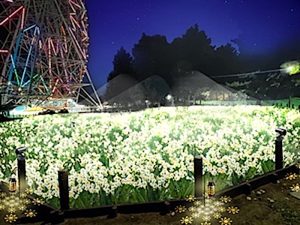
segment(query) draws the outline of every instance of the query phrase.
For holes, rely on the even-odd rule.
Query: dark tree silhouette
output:
[[[138,76],[136,78],[140,81],[154,75],[158,75],[169,80],[170,69],[172,60],[172,56],[170,54],[170,45],[167,41],[166,37],[161,35],[149,36],[143,33],[141,38],[137,44],[135,44],[132,50],[132,54],[134,58],[134,68]]]
[[[114,58],[113,63],[113,70],[109,75],[107,79],[108,83],[105,95],[105,99],[108,100],[118,95],[126,90],[136,83],[137,82],[133,81],[132,75],[134,74],[133,65],[133,59],[129,53],[122,47],[118,50],[118,51]]]
[[[120,74],[132,74],[134,73],[133,66],[133,59],[131,55],[122,47],[118,50],[118,51],[116,55],[114,56],[113,65],[113,70],[109,75],[107,79],[108,82]]]
[[[230,44],[229,43],[221,46],[215,49],[215,58],[214,62],[217,66],[218,67],[213,67],[213,65],[211,65],[214,70],[213,74],[216,76],[221,75],[223,75],[237,73],[241,72],[241,68],[237,50]]]
[[[193,25],[195,26],[190,27],[182,37],[174,39],[175,40],[171,43],[172,51],[172,55],[176,56],[175,60],[176,70],[178,72],[196,70],[207,74],[211,74],[212,70],[210,68],[213,63],[214,53],[214,46],[211,45],[211,39],[208,38],[204,31],[200,31],[198,25]]]

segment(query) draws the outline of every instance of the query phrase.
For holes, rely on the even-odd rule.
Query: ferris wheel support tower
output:
[[[13,100],[20,104],[30,103],[31,101],[53,99],[71,98],[78,102],[80,100],[85,100],[91,104],[102,107],[101,101],[94,87],[87,69],[89,40],[88,33],[88,23],[87,12],[83,0],[17,0],[13,1],[2,1],[0,5],[2,12],[0,16],[0,93],[2,97],[2,102],[7,102]]]

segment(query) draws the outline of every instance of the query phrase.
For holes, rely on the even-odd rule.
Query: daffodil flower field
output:
[[[193,156],[202,156],[204,160],[204,172],[207,180],[214,180],[217,190],[234,185],[258,175],[274,170],[274,151],[275,129],[283,126],[288,132],[284,140],[284,160],[286,165],[294,162],[299,159],[300,145],[300,113],[295,110],[258,106],[197,106],[193,107],[173,107],[150,109],[138,112],[124,113],[72,114],[37,116],[0,124],[0,163],[0,179],[7,181],[15,170],[16,164],[15,148],[22,146],[27,146],[26,159],[26,169],[28,185],[33,189],[35,194],[54,206],[58,204],[58,187],[57,176],[58,170],[63,168],[69,171],[69,178],[71,206],[77,208],[82,208],[110,204],[131,203],[183,198],[193,193]]]

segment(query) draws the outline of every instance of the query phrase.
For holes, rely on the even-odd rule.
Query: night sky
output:
[[[140,38],[143,32],[150,36],[156,34],[165,35],[170,43],[176,37],[183,35],[187,28],[197,23],[202,31],[203,29],[212,40],[212,43],[217,46],[230,42],[231,40],[238,39],[240,48],[243,53],[252,55],[259,54],[270,54],[277,48],[290,41],[294,38],[300,40],[300,0],[86,0],[87,7],[89,18],[89,32],[90,38],[89,61],[88,68],[96,86],[99,87],[106,83],[107,75],[112,69],[112,60],[118,49],[123,46],[130,53],[133,46]]]

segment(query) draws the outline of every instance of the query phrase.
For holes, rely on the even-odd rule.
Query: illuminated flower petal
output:
[[[222,213],[226,211],[225,207],[219,207],[218,211]]]
[[[17,221],[18,217],[14,214],[8,214],[4,217],[4,221],[8,223],[13,223]]]
[[[178,206],[175,208],[175,212],[178,213],[183,213],[187,211],[185,210],[187,210],[185,206],[180,206],[182,205]]]
[[[39,206],[45,203],[44,202],[44,201],[40,199],[36,198],[38,199],[34,199],[33,202],[33,204]]]
[[[218,219],[222,218],[221,217],[221,214],[219,213],[214,213],[213,216],[213,218]]]
[[[227,208],[227,212],[231,214],[238,214],[239,212],[239,211],[238,207],[234,207],[232,206]]]
[[[187,201],[192,202],[196,201],[195,200],[195,197],[191,195],[190,194],[187,198]]]
[[[188,211],[193,212],[194,212],[196,211],[196,207],[192,206],[188,208]]]
[[[18,206],[18,209],[21,211],[25,211],[26,210],[26,206],[21,204],[21,205]]]
[[[25,191],[26,194],[29,195],[33,194],[33,190],[29,188],[28,187]]]
[[[25,216],[31,218],[36,217],[37,213],[35,210],[29,209],[30,210],[26,210],[24,213]]]
[[[201,213],[197,212],[193,212],[195,213],[192,213],[192,217],[195,218],[200,218],[201,217]]]
[[[14,207],[10,207],[6,210],[10,213],[14,213],[18,210]]]
[[[20,196],[20,198],[26,198],[27,196],[27,194],[25,193],[21,193]]]
[[[0,198],[4,198],[8,195],[6,193],[2,192],[0,192]]]
[[[208,215],[204,215],[202,218],[203,221],[210,221],[211,219],[212,218]]]
[[[185,225],[192,224],[193,220],[193,218],[188,216],[184,217],[183,217],[180,222],[181,222],[181,224]]]
[[[211,223],[206,221],[202,223],[199,224],[202,225],[211,225]]]
[[[215,207],[219,207],[224,205],[224,203],[220,201],[215,201],[214,204]]]
[[[31,201],[29,199],[25,199],[24,202],[25,205],[27,205],[31,204]]]
[[[221,225],[231,225],[232,224],[232,220],[230,218],[224,217],[225,218],[221,218],[219,222]]]
[[[288,173],[285,178],[287,180],[293,180],[297,179],[298,175],[295,173]]]
[[[230,197],[228,196],[222,196],[220,199],[220,201],[226,204],[226,203],[230,203],[232,201]]]
[[[202,203],[201,201],[195,201],[194,204],[195,206],[199,206],[203,204]]]
[[[290,186],[291,191],[296,192],[300,192],[300,185],[298,184],[294,184],[291,188]]]

